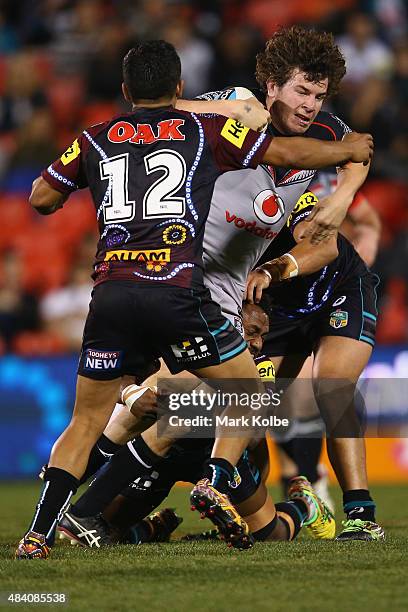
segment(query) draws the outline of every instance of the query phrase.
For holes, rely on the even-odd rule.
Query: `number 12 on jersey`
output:
[[[174,217],[183,218],[185,214],[185,198],[173,195],[184,185],[186,178],[186,166],[184,158],[177,152],[169,149],[163,149],[143,157],[146,175],[156,172],[161,171],[162,175],[148,188],[143,197],[143,219]],[[100,175],[102,180],[109,180],[106,202],[104,204],[104,218],[105,224],[130,221],[134,218],[136,212],[135,201],[129,199],[128,187],[129,167],[129,153],[125,153],[100,161]]]

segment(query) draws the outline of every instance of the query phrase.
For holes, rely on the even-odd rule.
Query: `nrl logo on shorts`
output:
[[[204,339],[201,337],[195,337],[195,338],[181,342],[170,346],[176,358],[185,362],[190,362],[194,361],[210,356],[207,345],[204,343]]]
[[[330,314],[330,322],[329,320],[330,326],[331,326],[336,329],[339,329],[348,325],[348,312],[346,311],[340,310],[336,310]]]

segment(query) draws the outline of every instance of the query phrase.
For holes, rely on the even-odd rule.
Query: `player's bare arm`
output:
[[[45,181],[41,176],[34,180],[31,193],[29,199],[30,204],[41,214],[45,215],[52,214],[62,207],[69,196],[67,194],[63,194],[52,188],[47,181]]]
[[[246,299],[251,303],[257,303],[261,300],[263,291],[267,289],[272,283],[277,283],[285,281],[295,277],[308,275],[318,271],[338,257],[337,238],[337,233],[331,237],[328,242],[313,245],[310,236],[303,237],[304,235],[306,220],[296,226],[294,230],[293,235],[298,244],[288,252],[277,258],[263,264],[249,274],[246,289]]]
[[[375,209],[371,206],[368,200],[360,193],[358,205],[350,208],[347,214],[347,218],[353,225],[353,229],[352,234],[349,238],[358,253],[368,266],[372,266],[375,260],[377,254],[381,232],[381,221],[379,216]]]
[[[341,165],[348,162],[355,162],[359,168],[358,179],[353,175],[347,189],[344,185],[340,193],[340,198],[352,191],[352,186],[360,181],[364,170],[368,172],[368,165],[372,156],[374,147],[372,135],[368,134],[361,134],[353,133],[353,138],[346,137],[340,142],[329,142],[313,138],[291,137],[274,137],[264,156],[263,161],[269,165],[302,169],[317,169],[333,165]]]
[[[337,187],[334,192],[319,202],[308,218],[307,222],[310,226],[308,232],[312,239],[312,244],[316,244],[323,240],[327,241],[340,226],[347,214],[347,212],[357,192],[361,187],[366,179],[369,169],[369,164],[357,163],[348,163],[338,169],[338,176]],[[346,136],[345,138],[350,139],[355,133]]]
[[[233,119],[242,124],[256,131],[263,131],[271,120],[270,114],[260,102],[254,97],[251,98],[243,100],[239,99],[231,100],[190,100],[178,99],[175,105],[177,109],[197,113],[215,113]]]

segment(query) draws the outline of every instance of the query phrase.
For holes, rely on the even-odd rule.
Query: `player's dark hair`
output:
[[[153,100],[165,97],[173,97],[181,75],[181,64],[180,59],[173,45],[163,40],[153,40],[141,43],[129,50],[123,60],[123,79],[133,102],[142,99]]]
[[[268,314],[272,306],[272,300],[270,296],[267,293],[263,292],[262,297],[259,303],[255,303],[255,306],[257,306],[261,308],[266,314]],[[247,305],[253,305],[253,303],[252,303],[247,300],[243,300],[243,307]]]
[[[328,95],[332,95],[337,92],[341,80],[346,73],[345,60],[331,33],[321,32],[306,29],[299,26],[294,26],[289,28],[283,28],[277,31],[267,43],[265,49],[257,55],[256,78],[262,89],[266,92],[266,83],[270,80],[279,87],[283,86],[292,76],[294,69],[298,68],[307,75],[307,79],[312,82],[318,82],[328,77]]]
[[[262,298],[258,304],[265,312],[269,317],[269,314],[272,308],[272,305],[273,301],[270,295],[264,291],[262,294]]]

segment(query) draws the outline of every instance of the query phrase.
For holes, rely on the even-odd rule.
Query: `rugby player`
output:
[[[100,237],[93,276],[95,285],[85,329],[78,374],[76,401],[72,421],[53,447],[43,489],[32,521],[16,552],[16,558],[47,558],[56,526],[77,487],[88,462],[90,452],[109,420],[120,384],[121,376],[161,355],[173,373],[186,368],[207,379],[235,379],[238,390],[246,376],[245,393],[259,389],[257,370],[242,338],[225,317],[202,284],[202,240],[215,180],[223,171],[254,168],[262,162],[276,166],[306,168],[352,162],[369,164],[373,142],[369,135],[355,135],[336,143],[302,139],[272,138],[219,116],[207,117],[175,110],[174,105],[182,90],[180,61],[173,47],[162,41],[150,41],[130,50],[124,60],[124,95],[132,104],[132,112],[86,129],[58,160],[49,166],[33,184],[30,202],[40,212],[50,215],[62,207],[71,193],[79,188],[90,187],[99,223]],[[202,478],[193,490],[192,498],[209,508],[229,504],[225,495],[233,478],[234,468],[249,440],[249,434],[238,439],[217,435],[211,460],[204,468]],[[239,546],[250,545],[247,526],[236,513],[230,516],[226,512],[224,519]],[[153,465],[163,458],[141,440],[136,452],[140,466]],[[197,361],[186,363],[186,353],[197,355]],[[155,338],[145,336],[154,324]],[[178,227],[176,239],[173,233],[175,223]]]
[[[275,438],[278,448],[278,456],[281,472],[281,482],[285,493],[291,478],[298,474],[304,474],[312,484],[317,493],[334,512],[334,504],[327,487],[328,481],[326,467],[319,462],[322,448],[322,424],[313,395],[312,387],[302,383],[302,395],[297,394],[296,411],[296,437],[291,438],[289,434],[279,440]],[[364,192],[360,190],[356,195],[340,228],[340,232],[350,241],[367,266],[372,266],[377,254],[381,231],[381,222],[378,214],[366,198]],[[320,200],[327,196],[335,189],[337,182],[337,175],[335,170],[326,169],[319,172],[309,187],[310,191]],[[312,379],[313,358],[309,357],[305,362],[298,376],[303,379]],[[276,250],[275,255],[280,254]]]
[[[87,516],[98,481],[98,475],[85,493],[65,514],[59,524],[58,530],[72,541],[91,547],[99,547],[116,543],[120,541],[140,544],[149,541],[165,541],[180,522],[174,511],[167,508],[145,519],[146,515],[163,502],[177,481],[195,482],[204,462],[211,454],[212,441],[207,439],[180,439],[169,451],[168,456],[159,468],[130,484],[105,510],[102,516]],[[303,524],[314,538],[333,537],[336,524],[326,512],[321,502],[306,479],[295,478],[291,481],[289,491],[289,502],[274,504],[266,489],[263,471],[263,460],[259,461],[260,453],[266,449],[256,447],[253,452],[254,457],[250,458],[247,450],[237,464],[234,486],[229,494],[232,503],[247,523],[255,540],[290,540],[295,538]],[[269,328],[268,317],[263,309],[254,304],[244,304],[243,309],[244,336],[261,376],[267,378],[264,358],[257,362],[256,358],[262,350],[263,338]],[[147,387],[141,386],[135,394],[133,385],[124,390],[123,394],[130,408],[138,412],[141,407],[135,408],[134,401],[138,404],[145,394],[139,395]],[[114,420],[105,432],[108,438],[119,442]],[[216,531],[211,537],[220,536]]]
[[[313,274],[284,283],[271,284],[289,276],[284,270],[289,264],[278,255],[289,251],[304,235],[308,217],[318,202],[316,196],[311,192],[303,195],[288,220],[286,229],[266,252],[259,267],[251,274],[248,283],[248,299],[259,299],[264,290],[273,300],[270,311],[270,329],[264,344],[264,352],[274,363],[276,375],[284,379],[297,378],[309,354],[313,354],[312,382],[314,395],[327,429],[327,451],[343,493],[343,507],[346,517],[343,531],[335,538],[340,541],[357,540],[371,541],[384,539],[384,529],[377,524],[375,516],[375,504],[369,492],[366,468],[365,448],[363,428],[356,418],[357,412],[354,399],[357,382],[370,357],[374,345],[377,313],[376,290],[379,280],[369,269],[348,240],[340,234],[331,238],[328,243],[315,246],[309,255],[318,261],[326,258],[331,250],[338,257]]]

